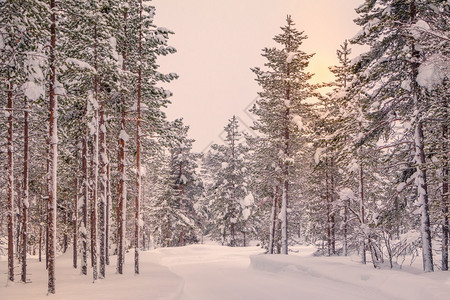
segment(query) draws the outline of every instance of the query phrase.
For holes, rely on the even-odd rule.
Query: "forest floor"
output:
[[[405,266],[402,270],[374,269],[370,264],[361,265],[356,256],[344,257],[313,257],[314,248],[306,246],[293,247],[292,255],[261,255],[264,251],[258,247],[232,248],[209,244],[172,248],[161,248],[141,253],[140,275],[134,275],[133,252],[127,253],[125,275],[115,274],[115,256],[111,256],[111,265],[107,267],[106,279],[98,280],[93,284],[91,268],[88,276],[81,276],[79,270],[72,267],[71,251],[57,258],[56,283],[56,295],[46,296],[47,279],[44,262],[39,262],[34,258],[30,259],[28,265],[30,283],[7,283],[6,277],[7,263],[4,257],[0,260],[0,272],[4,275],[3,283],[0,283],[0,299],[130,299],[228,300],[301,299],[356,299],[429,299],[447,299],[450,294],[450,272],[437,271],[433,273],[423,274],[419,268],[420,264],[416,261],[413,266]],[[19,273],[16,278],[20,280]]]

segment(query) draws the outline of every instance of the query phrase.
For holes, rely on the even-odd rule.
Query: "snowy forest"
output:
[[[337,65],[328,67],[335,77],[334,82],[312,83],[308,66],[314,54],[305,52],[302,46],[309,33],[299,30],[301,23],[288,15],[275,36],[266,36],[278,45],[261,49],[265,64],[251,68],[261,92],[249,112],[255,117],[251,129],[258,134],[249,134],[236,116],[230,116],[224,127],[223,143],[213,144],[203,153],[193,152],[189,128],[182,118],[169,121],[164,110],[171,102],[170,82],[178,78],[177,72],[161,74],[157,58],[177,53],[171,42],[170,24],[154,24],[156,10],[151,1],[107,0],[88,1],[60,0],[0,0],[0,126],[1,132],[0,159],[4,172],[0,172],[0,271],[7,279],[7,286],[19,282],[34,284],[27,267],[33,259],[46,273],[47,293],[58,295],[59,273],[55,273],[60,255],[70,255],[73,272],[90,278],[90,283],[125,273],[125,265],[132,264],[134,275],[142,273],[141,255],[154,249],[175,248],[212,241],[217,245],[240,248],[255,245],[265,254],[295,254],[299,245],[312,245],[315,257],[357,257],[358,263],[392,272],[416,257],[424,273],[448,271],[449,223],[449,202],[450,2],[446,0],[361,0],[354,22],[361,28],[336,48]],[[366,50],[358,56],[352,55],[352,47],[363,46]]]

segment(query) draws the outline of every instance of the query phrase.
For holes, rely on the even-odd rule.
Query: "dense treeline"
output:
[[[2,144],[1,158],[7,172],[2,174],[2,200],[1,218],[2,230],[1,247],[2,255],[8,255],[8,279],[14,281],[16,261],[22,265],[21,280],[26,282],[26,254],[30,253],[44,259],[49,272],[49,293],[55,293],[55,253],[65,252],[72,244],[75,268],[80,266],[83,275],[91,268],[94,280],[105,277],[105,264],[110,264],[109,255],[115,253],[118,257],[117,272],[122,273],[125,251],[132,245],[135,249],[135,272],[139,274],[139,249],[149,240],[150,230],[144,224],[142,208],[149,205],[142,198],[143,182],[148,182],[151,187],[164,174],[156,174],[156,178],[146,178],[146,166],[168,160],[172,151],[187,139],[177,133],[182,123],[173,124],[167,121],[162,110],[169,102],[170,92],[158,86],[158,82],[169,82],[177,77],[175,73],[163,74],[158,72],[157,57],[176,52],[167,42],[172,31],[153,24],[155,8],[142,1],[1,1],[0,39],[2,92],[0,101],[4,112],[1,126],[7,137]]]

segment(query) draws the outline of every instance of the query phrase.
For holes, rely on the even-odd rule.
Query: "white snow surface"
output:
[[[265,255],[260,247],[227,247],[211,244],[171,248],[163,248],[140,252],[140,275],[134,275],[133,250],[126,255],[124,275],[115,274],[115,257],[111,257],[112,265],[107,267],[106,278],[92,283],[92,268],[86,276],[80,275],[80,270],[73,269],[71,249],[65,254],[56,258],[56,294],[47,296],[47,278],[45,268],[45,259],[40,263],[34,258],[29,259],[28,267],[29,279],[33,282],[25,284],[18,282],[6,284],[6,274],[0,288],[1,299],[170,299],[183,300],[276,299],[344,299],[348,300],[375,299],[447,299],[450,292],[450,273],[446,272],[423,273],[414,267],[406,267],[402,270],[374,269],[370,264],[361,265],[357,256],[343,257],[316,257],[312,255],[316,248],[309,246],[295,246],[291,255]],[[1,256],[0,269],[5,274],[7,269],[7,259]]]
[[[347,188],[343,188],[343,189],[339,191],[339,196],[341,200],[350,200],[355,198],[355,194],[354,193],[351,189]]]
[[[292,63],[293,60],[298,53],[296,52],[289,52],[287,56],[286,61],[288,63]]]
[[[431,91],[434,87],[442,82],[446,76],[448,76],[450,72],[450,61],[446,61],[446,59],[438,55],[433,55],[420,65],[418,71],[417,79],[417,83],[421,86]]]

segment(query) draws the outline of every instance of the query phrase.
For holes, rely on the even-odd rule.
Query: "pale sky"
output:
[[[365,0],[153,0],[151,4],[156,7],[155,25],[172,29],[176,33],[171,36],[169,43],[177,49],[178,53],[159,59],[160,72],[175,72],[181,77],[166,86],[173,92],[172,103],[166,111],[170,120],[182,117],[185,124],[190,126],[190,137],[195,139],[194,151],[203,151],[211,142],[221,143],[220,134],[232,116],[236,115],[248,126],[252,125],[252,121],[245,111],[257,96],[260,89],[250,68],[258,66],[262,67],[265,62],[260,49],[276,45],[272,39],[286,23],[288,13],[292,16],[298,30],[303,31],[309,38],[303,42],[302,50],[308,53],[316,53],[311,61],[309,71],[315,73],[314,82],[332,81],[333,77],[328,70],[328,66],[337,65],[336,50],[345,39],[351,38],[360,30],[352,21],[357,16],[354,9],[362,4]],[[353,54],[358,52],[355,48]]]

